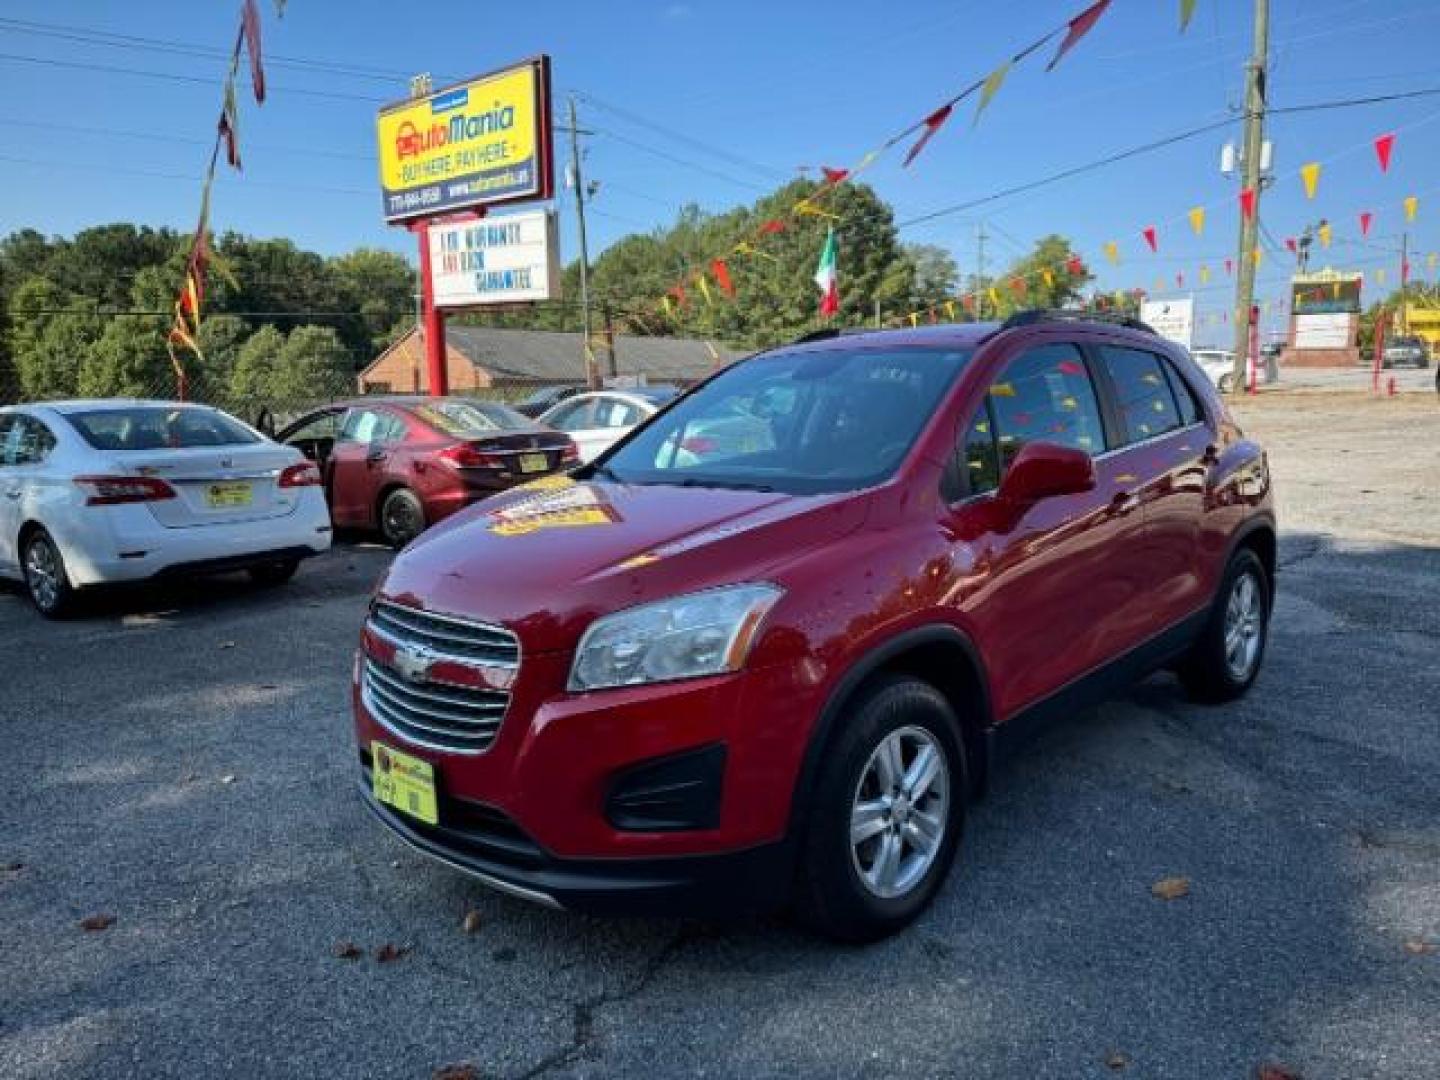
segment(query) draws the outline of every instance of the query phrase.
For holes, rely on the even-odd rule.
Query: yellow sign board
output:
[[[422,97],[386,106],[377,116],[377,138],[384,214],[387,221],[434,216],[479,206],[552,196],[553,164],[548,58],[543,56],[502,71],[470,79]]]

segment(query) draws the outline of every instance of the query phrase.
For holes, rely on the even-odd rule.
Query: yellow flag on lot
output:
[[[979,100],[972,125],[978,123],[980,117],[1002,85],[1011,67],[1011,61],[1007,61],[986,77],[982,86]]]
[[[1386,282],[1386,270],[1383,268],[1376,268],[1375,275],[1376,283],[1383,286]]]
[[[1300,172],[1307,199],[1313,199],[1316,193],[1321,167],[1320,162],[1311,162],[1302,165]]]
[[[1323,247],[1328,249],[1331,245],[1332,233],[1332,227],[1327,223],[1323,223],[1318,227],[1317,232],[1320,240]]]
[[[911,312],[908,316],[912,328],[918,326],[918,322],[919,316],[917,312]]]
[[[1253,249],[1253,260],[1254,264],[1257,268],[1263,263],[1263,250],[1258,246]]]
[[[1418,209],[1418,198],[1413,195],[1405,198],[1403,202],[1406,221],[1411,223],[1415,220]]]
[[[1202,285],[1208,283],[1210,275],[1210,271],[1207,265],[1201,265],[1199,269],[1199,278]]]
[[[1119,261],[1118,243],[1112,240],[1106,243],[1103,248],[1104,253],[1107,259],[1113,264],[1118,265]]]
[[[1204,228],[1206,211],[1204,206],[1196,206],[1188,212],[1189,221],[1192,229],[1196,235],[1202,235]]]
[[[1000,297],[996,289],[993,286],[988,289],[988,296],[993,305],[998,309],[1001,302]]]
[[[1047,287],[1053,287],[1054,283],[1054,274],[1049,268],[1042,268],[1042,275]]]

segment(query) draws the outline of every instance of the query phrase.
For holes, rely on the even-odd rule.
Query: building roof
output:
[[[447,346],[464,357],[470,364],[489,373],[495,380],[552,383],[581,383],[585,375],[580,333],[572,332],[517,330],[451,324],[446,329]],[[695,381],[743,355],[722,345],[701,340],[617,335],[615,339],[616,366],[619,375],[644,375],[649,382]],[[596,359],[603,374],[608,374],[607,357],[603,348],[596,348]]]

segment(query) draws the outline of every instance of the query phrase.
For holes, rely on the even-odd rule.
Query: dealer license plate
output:
[[[207,486],[205,495],[207,506],[216,509],[237,508],[251,505],[253,498],[252,486],[248,483],[215,483]]]
[[[372,788],[377,800],[431,825],[438,824],[439,816],[433,765],[427,762],[396,750],[378,741],[372,741]]]
[[[522,454],[519,459],[520,471],[526,473],[542,472],[548,468],[548,460],[545,454],[535,453],[537,454]]]

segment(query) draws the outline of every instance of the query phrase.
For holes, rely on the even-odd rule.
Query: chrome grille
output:
[[[452,752],[477,753],[484,751],[494,742],[509,703],[507,691],[462,687],[446,684],[411,682],[372,659],[365,658],[362,689],[365,706],[376,720],[412,742]]]
[[[471,622],[378,600],[371,609],[370,625],[387,639],[400,644],[422,645],[444,658],[496,667],[518,667],[520,650],[518,640],[513,633],[501,627]]]

